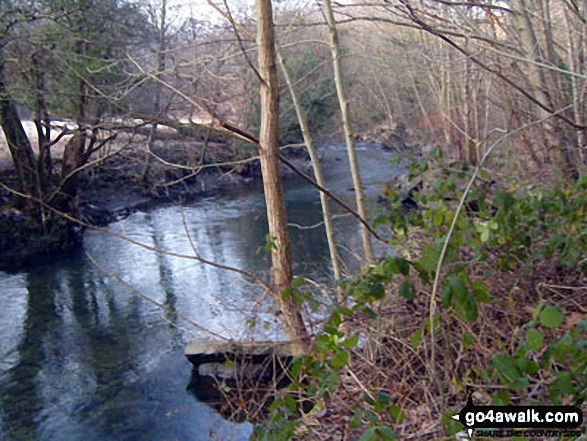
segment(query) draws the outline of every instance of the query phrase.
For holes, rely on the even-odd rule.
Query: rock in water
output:
[[[286,364],[291,360],[293,352],[290,344],[286,342],[240,342],[217,340],[208,340],[206,341],[192,342],[186,346],[184,353],[187,358],[194,366],[198,370],[199,374],[224,378],[234,378],[238,376],[255,377],[262,376],[274,370],[266,368],[273,359],[279,359]]]

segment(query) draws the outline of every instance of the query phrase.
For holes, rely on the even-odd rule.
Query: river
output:
[[[250,423],[231,424],[187,390],[192,368],[182,354],[186,342],[209,336],[208,331],[235,338],[282,338],[266,300],[257,305],[259,290],[243,277],[189,260],[152,253],[104,232],[85,231],[83,249],[69,256],[31,266],[18,272],[0,272],[0,440],[246,440],[253,431]],[[263,246],[267,229],[262,189],[256,182],[245,189],[218,192],[180,207],[176,204],[162,204],[132,213],[128,218],[110,225],[111,230],[153,247],[184,254],[193,254],[186,230],[201,257],[266,275],[270,259]],[[292,238],[296,274],[312,278],[317,284],[326,281],[329,275],[328,250],[323,228],[299,229],[321,222],[318,192],[296,177],[286,181],[287,206]],[[373,204],[381,182],[400,169],[388,166],[392,155],[372,146],[359,145],[359,155],[368,198]],[[350,203],[354,200],[346,153],[341,146],[326,147],[328,187]],[[361,245],[358,224],[349,215],[335,220],[343,257],[348,268],[356,268]],[[196,322],[202,329],[189,325],[141,298],[137,292]],[[134,288],[134,292],[115,280],[112,273]],[[86,252],[103,268],[97,269]]]

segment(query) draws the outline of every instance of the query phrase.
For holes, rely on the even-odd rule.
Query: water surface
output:
[[[0,272],[0,438],[12,440],[247,440],[253,430],[249,424],[233,424],[221,418],[208,405],[198,402],[187,389],[192,367],[183,356],[183,348],[188,341],[207,337],[212,333],[234,338],[282,338],[279,327],[271,313],[272,305],[268,298],[259,299],[260,289],[242,276],[188,260],[150,252],[104,232],[86,231],[83,249],[69,257],[35,265],[16,273]],[[177,204],[164,204],[131,214],[128,218],[108,226],[111,230],[150,246],[182,254],[198,253],[203,258],[267,276],[270,259],[263,247],[267,231],[262,189],[257,183],[246,188],[220,192],[178,208]],[[286,193],[293,246],[296,274],[306,276],[321,284],[329,280],[328,250],[323,228],[299,229],[321,222],[318,192],[300,180],[288,180]],[[359,153],[368,196],[372,201],[379,190],[380,182],[391,175],[388,153],[362,145]],[[354,200],[345,151],[339,147],[328,148],[328,187],[350,203]],[[335,221],[343,255],[348,268],[356,267],[361,245],[357,222],[347,215]],[[137,292],[194,321],[199,327],[191,326],[141,298]],[[116,281],[116,276],[132,287],[134,291]],[[86,252],[104,268],[97,269]],[[251,318],[258,324],[252,329]]]

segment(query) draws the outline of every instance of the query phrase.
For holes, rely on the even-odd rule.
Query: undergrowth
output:
[[[387,211],[376,221],[389,229],[398,254],[380,259],[359,277],[342,285],[347,302],[333,310],[316,338],[312,355],[296,359],[290,368],[291,384],[278,391],[264,423],[255,430],[256,439],[369,440],[416,439],[453,439],[464,428],[451,418],[467,402],[467,388],[473,390],[476,404],[581,404],[587,394],[587,176],[575,182],[554,181],[548,187],[492,180],[488,172],[482,172],[456,214],[463,191],[474,171],[449,167],[439,154],[412,166],[403,189],[388,188]],[[315,405],[306,413],[300,404],[309,400]]]

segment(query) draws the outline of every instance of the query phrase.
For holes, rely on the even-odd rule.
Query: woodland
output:
[[[205,189],[262,182],[268,221],[265,247],[272,265],[264,276],[239,268],[228,268],[262,287],[276,306],[279,321],[294,356],[285,374],[289,380],[262,387],[255,383],[227,390],[226,414],[255,423],[253,438],[330,440],[457,439],[467,437],[463,425],[453,419],[471,392],[477,405],[583,405],[587,389],[587,3],[582,0],[319,0],[240,0],[177,2],[170,0],[3,0],[0,4],[0,238],[1,265],[31,265],[79,247],[86,229],[103,230],[120,215],[104,201],[114,196],[132,201],[195,198]],[[317,302],[314,286],[294,273],[283,184],[288,175],[300,177],[319,194],[330,258],[330,280],[320,293],[328,302]],[[377,207],[366,200],[357,153],[358,142],[386,149],[408,164],[402,177],[381,177]],[[355,198],[350,206],[327,188],[321,157],[322,145],[344,142]],[[341,206],[354,217],[361,237],[360,270],[351,273],[342,263],[331,211]],[[395,251],[381,255],[373,246],[381,241]],[[186,256],[204,265],[221,266],[197,255]],[[310,328],[307,322],[319,311],[320,326]],[[143,251],[166,252],[136,243]]]

